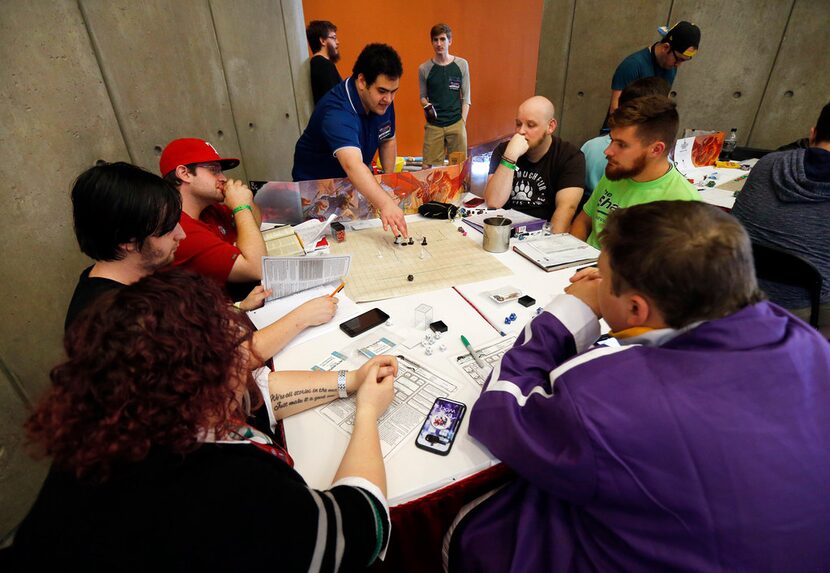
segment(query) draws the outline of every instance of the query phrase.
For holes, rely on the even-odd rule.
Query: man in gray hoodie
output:
[[[735,203],[732,214],[742,222],[752,240],[795,253],[812,262],[819,270],[823,278],[820,319],[821,327],[830,327],[830,102],[822,110],[817,123],[810,131],[810,147],[772,153],[761,158],[752,170]],[[762,281],[761,286],[772,301],[790,310],[802,318],[808,317],[810,304],[807,294],[800,289]]]

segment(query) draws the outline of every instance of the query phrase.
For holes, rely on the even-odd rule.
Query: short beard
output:
[[[605,174],[606,178],[611,181],[618,181],[622,179],[633,178],[642,172],[646,165],[646,154],[644,154],[636,160],[631,168],[625,169],[618,167],[612,167],[610,163],[606,165]]]
[[[333,53],[329,53],[329,58],[332,63],[335,64],[340,60],[341,56],[338,50]]]

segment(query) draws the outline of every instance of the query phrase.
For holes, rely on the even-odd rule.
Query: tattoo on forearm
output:
[[[329,398],[336,398],[338,394],[336,389],[326,388],[305,388],[283,393],[273,393],[270,395],[273,411],[276,412],[281,409],[302,404],[318,401]]]

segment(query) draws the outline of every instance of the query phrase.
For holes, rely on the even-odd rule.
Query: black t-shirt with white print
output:
[[[530,162],[525,155],[519,158],[517,164],[518,170],[514,175],[510,198],[503,208],[517,210],[532,216],[549,221],[555,209],[555,196],[559,190],[570,187],[583,188],[585,179],[585,162],[584,155],[576,146],[557,137],[553,137],[550,149],[537,163]],[[503,142],[496,147],[491,156],[489,173],[493,174],[498,167],[508,142]]]

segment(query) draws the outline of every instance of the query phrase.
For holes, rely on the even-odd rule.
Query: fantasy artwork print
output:
[[[273,182],[251,181],[251,189],[256,193],[255,200],[261,211],[264,222],[294,224],[310,219],[324,219],[333,214],[341,221],[371,219],[377,216],[375,209],[352,185],[347,178],[295,182]],[[410,172],[384,174],[375,176],[382,188],[396,200],[405,214],[417,213],[420,206],[430,200],[459,205],[466,188],[471,164],[469,160],[461,164]]]

